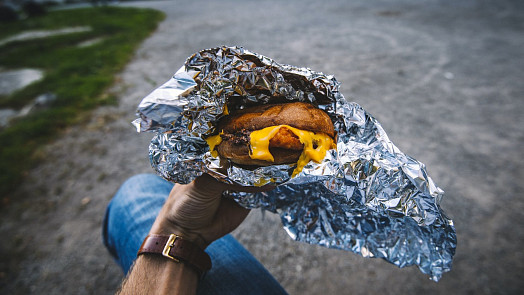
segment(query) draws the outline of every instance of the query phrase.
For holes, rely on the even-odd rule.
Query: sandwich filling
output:
[[[336,148],[334,140],[329,136],[323,133],[316,133],[295,128],[288,125],[277,125],[268,127],[245,134],[239,138],[249,139],[250,154],[250,158],[270,162],[274,162],[274,158],[269,149],[275,146],[288,149],[303,150],[298,160],[296,169],[293,172],[292,177],[300,173],[306,164],[312,160],[319,164],[323,160],[328,150]],[[217,158],[218,154],[215,148],[222,142],[222,138],[225,136],[222,131],[220,134],[212,136],[206,139],[212,155]],[[298,140],[294,141],[292,137],[288,137],[281,136],[287,132],[291,132]],[[283,138],[291,138],[291,140],[286,140]]]

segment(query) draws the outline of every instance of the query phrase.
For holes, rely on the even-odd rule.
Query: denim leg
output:
[[[198,295],[211,294],[288,294],[256,258],[251,255],[232,235],[227,235],[212,243],[206,250],[213,262],[213,267],[200,282],[197,292]]]
[[[143,240],[147,235],[157,215],[174,185],[155,175],[149,174],[141,174],[133,177],[126,181],[115,195],[108,206],[104,220],[103,237],[105,245],[121,267],[127,273],[136,257],[139,248]],[[213,267],[199,283],[198,294],[287,294],[279,284],[263,266],[240,244],[230,235],[228,235],[210,244],[206,250],[212,259]]]
[[[127,273],[135,259],[141,244],[147,235],[156,217],[174,185],[152,174],[142,174],[130,178],[122,185],[109,204],[105,216],[103,233],[104,243],[126,274]]]

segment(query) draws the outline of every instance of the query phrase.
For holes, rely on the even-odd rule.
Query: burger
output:
[[[328,150],[336,148],[336,133],[330,117],[322,110],[309,103],[294,102],[290,103],[261,105],[247,108],[222,118],[217,125],[218,134],[211,136],[206,139],[213,156],[227,159],[236,165],[254,167],[296,163],[297,167],[293,172],[293,176],[299,173],[307,163],[312,160],[318,163],[323,160]]]

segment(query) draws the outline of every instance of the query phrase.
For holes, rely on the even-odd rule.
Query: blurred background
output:
[[[388,135],[403,152],[426,164],[430,176],[446,193],[441,206],[456,225],[458,244],[452,269],[436,284],[414,267],[400,269],[384,261],[292,241],[282,229],[278,216],[253,210],[234,235],[250,250],[291,294],[519,294],[524,286],[524,203],[523,199],[524,93],[524,1],[452,0],[312,1],[198,0],[190,1],[99,1],[89,2],[53,1],[30,4],[19,1],[0,1],[0,172],[1,189],[0,228],[0,294],[113,294],[124,276],[101,243],[101,225],[105,208],[123,180],[137,173],[149,172],[148,147],[152,134],[137,134],[131,124],[139,100],[169,79],[193,52],[222,45],[239,45],[285,64],[309,68],[336,76],[346,100],[357,102],[381,122]]]

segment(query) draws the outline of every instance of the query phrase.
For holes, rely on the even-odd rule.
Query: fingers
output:
[[[274,186],[268,185],[261,187],[245,187],[238,185],[232,185],[221,182],[208,174],[204,174],[187,185],[176,185],[171,192],[170,197],[166,203],[163,215],[168,224],[167,227],[171,226],[185,235],[190,239],[197,241],[205,241],[201,244],[206,245],[215,240],[223,236],[237,228],[251,211],[242,207],[236,203],[233,199],[223,198],[222,195],[225,190],[234,191],[253,192],[251,193],[267,191],[274,188]],[[160,226],[167,226],[160,223]]]
[[[195,180],[188,185],[188,190],[189,188],[188,194],[197,199],[207,200],[219,198],[226,189],[227,185],[223,183],[218,181],[211,176],[207,174],[203,174],[195,179]]]
[[[233,200],[223,198],[220,205],[217,209],[214,220],[213,221],[203,234],[203,235],[211,241],[215,240],[229,233],[238,227],[245,219],[249,215],[250,210],[242,207]]]
[[[213,177],[208,174],[203,174],[196,179],[189,185],[192,185],[191,189],[194,194],[206,199],[219,197],[224,190],[246,192],[252,193],[268,191],[274,189],[276,186],[272,184],[268,184],[263,186],[258,187],[252,186],[244,186],[236,184],[228,184],[221,182],[217,180]]]

